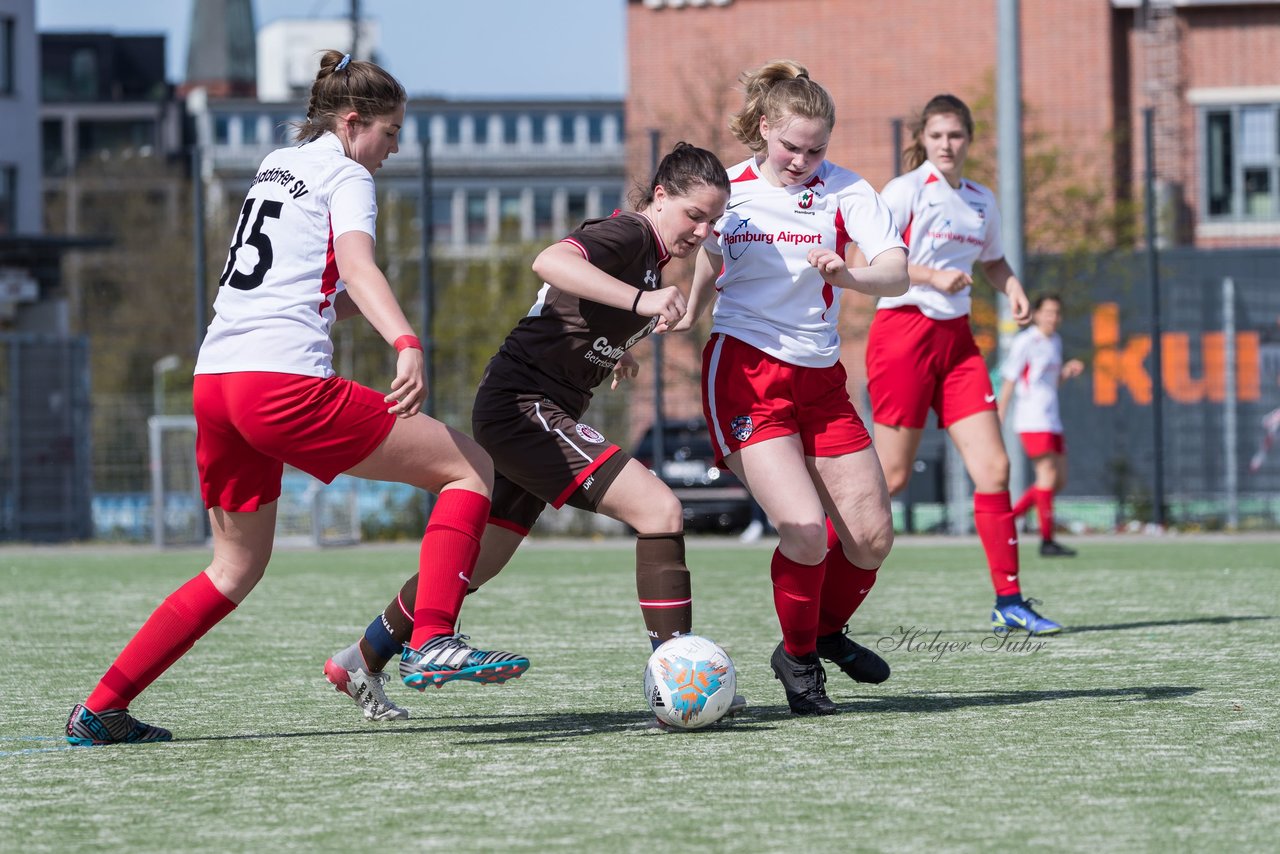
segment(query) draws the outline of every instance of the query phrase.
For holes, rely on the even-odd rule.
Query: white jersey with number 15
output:
[[[297,147],[277,150],[263,160],[239,213],[214,306],[215,315],[199,352],[195,373],[223,373],[256,371],[326,377],[333,375],[330,330],[335,318],[334,298],[342,288],[334,256],[334,239],[349,231],[362,231],[374,237],[377,209],[372,177],[368,170],[345,155],[340,140],[330,132],[316,140]]]

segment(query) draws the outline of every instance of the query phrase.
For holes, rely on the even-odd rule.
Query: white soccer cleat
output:
[[[366,720],[375,721],[404,720],[410,717],[410,711],[396,705],[386,697],[383,685],[391,678],[384,672],[370,674],[363,670],[349,671],[331,659],[326,662],[324,669],[325,677],[337,690],[353,699]]]

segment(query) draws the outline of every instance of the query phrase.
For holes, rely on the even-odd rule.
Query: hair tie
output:
[[[347,68],[351,60],[351,55],[348,53],[343,55],[342,60],[336,65],[335,71],[341,71]]]

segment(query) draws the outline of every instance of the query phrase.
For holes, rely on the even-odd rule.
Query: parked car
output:
[[[685,530],[690,531],[737,531],[746,527],[751,517],[751,499],[745,486],[730,472],[716,467],[705,420],[701,418],[683,420],[666,420],[663,429],[664,461],[659,471],[654,459],[654,427],[647,429],[632,455],[661,478],[673,491],[683,504]]]

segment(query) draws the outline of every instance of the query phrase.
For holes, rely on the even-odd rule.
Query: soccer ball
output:
[[[644,681],[645,695],[651,709],[661,722],[680,729],[699,729],[714,723],[728,711],[736,691],[736,674],[732,660],[722,648],[709,639],[694,635],[684,635],[666,641],[653,652],[646,665]]]

